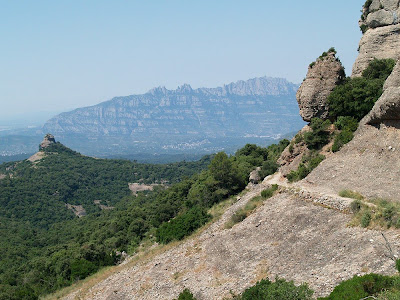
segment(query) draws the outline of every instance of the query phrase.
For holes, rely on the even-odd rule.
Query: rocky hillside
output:
[[[299,129],[303,124],[298,115],[298,108],[293,100],[298,86],[283,79],[262,77],[244,81],[240,81],[216,88],[206,88],[192,89],[190,85],[184,85],[175,90],[168,90],[162,87],[156,88],[143,95],[134,95],[123,97],[117,97],[94,106],[82,108],[56,116],[45,124],[44,131],[57,135],[65,144],[85,153],[96,152],[119,151],[135,149],[136,152],[145,151],[162,151],[210,149],[220,146],[223,139],[229,142],[231,138],[240,146],[253,139],[271,139]],[[119,146],[111,149],[112,145]]]
[[[266,177],[262,183],[248,186],[244,193],[227,203],[220,218],[184,242],[164,247],[155,244],[150,251],[137,255],[122,265],[90,280],[67,295],[64,299],[175,299],[184,288],[189,288],[198,300],[230,298],[262,278],[279,276],[299,284],[306,281],[315,291],[316,296],[328,295],[337,284],[354,276],[370,273],[395,274],[396,270],[392,259],[399,257],[400,245],[398,237],[400,225],[400,207],[397,202],[400,196],[400,166],[399,162],[400,138],[400,100],[399,83],[400,66],[398,48],[399,38],[396,32],[399,1],[373,1],[366,2],[360,23],[365,33],[360,44],[360,53],[354,65],[352,78],[345,78],[344,83],[361,82],[367,86],[369,80],[363,72],[375,58],[390,58],[398,62],[384,84],[382,94],[364,118],[357,124],[362,116],[357,119],[347,115],[339,115],[342,119],[332,116],[326,103],[329,92],[317,81],[314,72],[320,72],[322,79],[333,84],[327,87],[331,92],[339,83],[338,72],[322,72],[324,64],[334,64],[335,60],[333,54],[325,63],[321,60],[310,66],[309,73],[298,94],[299,105],[305,120],[320,116],[317,122],[312,122],[299,133],[303,138],[295,137],[278,160],[283,166],[276,174]],[[278,192],[233,226],[227,226],[228,222],[267,188],[274,184],[279,185]],[[337,124],[344,120],[355,122],[357,129],[347,131],[351,141],[338,150],[333,152],[333,142],[326,138],[345,131]],[[302,164],[303,179],[291,184],[281,173],[287,173],[291,164],[296,164],[296,168]],[[305,151],[319,155],[313,157],[314,168],[308,171],[302,156]],[[364,224],[357,219],[357,209],[366,209],[368,220]],[[384,297],[376,297],[375,291],[371,299],[389,299]],[[399,293],[395,293],[391,299],[399,299]],[[354,195],[360,196],[358,202],[354,202]],[[347,194],[338,195],[342,190],[348,190]],[[382,86],[377,85],[375,89],[380,90]],[[336,71],[341,68],[336,63]]]

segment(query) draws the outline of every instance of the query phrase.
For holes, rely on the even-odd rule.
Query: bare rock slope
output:
[[[400,201],[400,191],[399,187],[400,177],[400,130],[395,127],[382,123],[378,127],[367,125],[363,125],[356,131],[354,139],[349,143],[343,147],[343,149],[324,161],[306,178],[305,183],[309,182],[311,185],[323,187],[337,193],[344,189],[348,189],[356,191],[370,198],[378,197],[394,201]]]
[[[326,295],[340,282],[351,277],[355,274],[363,274],[367,272],[391,273],[395,271],[393,263],[385,255],[383,240],[378,231],[347,227],[350,216],[300,199],[297,195],[284,190],[279,194],[269,199],[254,213],[231,229],[224,229],[224,224],[237,209],[246,204],[248,200],[260,193],[261,189],[265,187],[261,183],[230,207],[220,219],[199,234],[146,260],[132,261],[120,266],[109,276],[102,280],[93,279],[64,299],[174,299],[185,288],[189,288],[197,299],[222,299],[231,295],[230,291],[238,293],[262,278],[279,276],[299,283],[308,282],[318,295]],[[399,249],[400,244],[394,232],[387,232],[387,237],[395,249]]]

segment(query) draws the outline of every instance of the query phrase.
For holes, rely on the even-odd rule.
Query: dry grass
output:
[[[360,201],[364,199],[364,196],[357,192],[349,190],[342,190],[339,192],[339,196],[347,198],[355,199],[356,200],[360,200]]]
[[[259,281],[268,277],[269,275],[269,264],[267,260],[265,259],[264,259],[260,261],[256,269],[255,273],[255,277],[253,281],[255,283]]]
[[[350,222],[348,226],[360,226],[365,228],[376,229],[382,230],[394,227],[398,229],[400,228],[400,203],[388,201],[383,199],[365,199],[365,197],[363,201],[357,200],[353,203],[358,203],[359,207],[358,211],[354,211],[354,216]]]

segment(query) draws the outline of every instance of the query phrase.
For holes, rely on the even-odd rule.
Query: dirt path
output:
[[[289,183],[287,179],[282,176],[280,172],[278,172],[273,175],[269,176],[264,179],[263,184],[265,186],[276,184],[286,189],[286,191],[295,195],[302,200],[311,202],[325,206],[329,208],[335,209],[340,211],[344,213],[350,213],[350,206],[353,199],[346,198],[338,196],[333,190],[320,186],[313,185],[312,182],[307,181],[307,178],[299,182],[293,183]]]

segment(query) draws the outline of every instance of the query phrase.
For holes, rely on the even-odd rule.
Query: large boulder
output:
[[[317,59],[315,63],[310,64],[306,77],[297,92],[296,96],[300,110],[300,114],[304,121],[310,122],[312,118],[317,117],[324,119],[328,118],[328,108],[327,98],[335,87],[345,76],[344,69],[340,61],[335,56],[336,51],[329,51]]]
[[[385,59],[389,58],[396,59],[400,56],[400,40],[399,36],[400,32],[400,1],[396,0],[373,0],[369,7],[363,7],[363,12],[361,20],[359,22],[361,28],[365,32],[359,44],[359,55],[353,66],[352,77],[361,76],[363,71],[367,68],[369,64],[374,58],[381,59]]]
[[[371,125],[378,124],[385,122],[398,121],[400,120],[400,60],[399,60],[393,70],[391,74],[386,81],[383,89],[383,93],[370,112],[362,121],[362,123]]]

